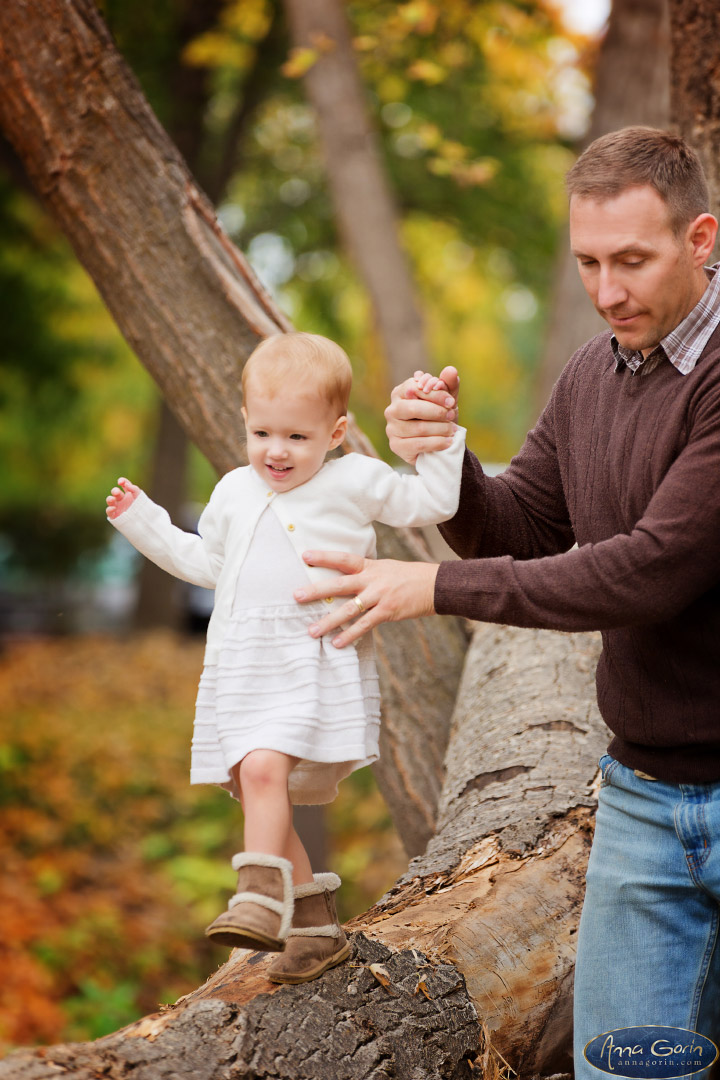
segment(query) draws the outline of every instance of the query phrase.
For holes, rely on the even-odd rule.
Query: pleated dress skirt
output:
[[[239,797],[231,770],[253,749],[276,750],[300,759],[289,778],[290,801],[297,804],[322,804],[334,800],[339,780],[377,759],[381,700],[371,637],[340,650],[331,644],[332,635],[317,639],[309,637],[308,627],[325,616],[329,608],[322,602],[299,606],[292,598],[293,590],[308,584],[308,574],[270,505],[261,516],[239,578],[234,607],[216,664],[205,664],[198,690],[192,748],[191,783],[217,783]]]

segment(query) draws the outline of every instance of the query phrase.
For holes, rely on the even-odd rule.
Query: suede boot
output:
[[[346,959],[350,952],[350,946],[338,920],[334,895],[341,882],[339,877],[332,873],[314,874],[314,882],[294,887],[294,912],[285,952],[274,960],[267,973],[270,980],[279,983],[300,983],[314,979],[325,971]]]
[[[222,913],[204,932],[215,942],[233,947],[269,951],[283,951],[292,920],[293,908],[292,864],[287,859],[263,853],[246,852],[235,855],[232,861],[233,869],[238,871],[237,893],[230,899],[227,911]]]

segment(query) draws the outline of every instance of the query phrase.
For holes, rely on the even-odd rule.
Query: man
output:
[[[441,529],[462,560],[435,566],[365,561],[335,553],[306,553],[307,561],[339,569],[348,575],[304,594],[304,601],[331,594],[357,596],[313,629],[323,634],[356,617],[334,640],[339,648],[381,621],[436,612],[523,626],[604,632],[597,674],[598,702],[614,737],[602,765],[603,780],[579,939],[576,975],[576,1077],[597,1075],[581,1053],[586,1043],[604,1031],[636,1025],[669,1025],[720,1037],[720,729],[720,274],[704,267],[716,240],[717,222],[708,212],[708,190],[696,155],[679,137],[649,128],[629,128],[595,140],[568,173],[571,242],[585,289],[611,329],[590,341],[571,358],[536,426],[505,473],[491,480],[467,452],[458,514]],[[450,391],[413,401],[409,383],[397,388],[386,414],[392,448],[407,461],[447,440],[455,407],[458,374],[448,368],[441,375]]]

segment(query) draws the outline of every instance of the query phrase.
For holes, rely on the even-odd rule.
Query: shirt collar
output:
[[[620,371],[626,365],[634,375],[647,361],[653,360],[653,368],[660,359],[667,358],[681,375],[689,374],[694,368],[708,341],[720,322],[720,276],[717,272],[720,262],[704,269],[710,281],[706,291],[692,310],[659,344],[646,359],[641,352],[625,348],[619,344],[614,334],[611,338],[611,344],[616,360],[615,370]]]

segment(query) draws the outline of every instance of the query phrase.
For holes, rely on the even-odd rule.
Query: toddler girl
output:
[[[268,974],[276,982],[309,981],[346,957],[350,950],[335,913],[334,894],[341,881],[335,874],[314,874],[293,824],[293,804],[327,803],[335,797],[339,780],[378,757],[379,708],[378,682],[369,635],[352,647],[337,650],[328,639],[310,637],[307,628],[325,614],[333,600],[299,606],[293,599],[294,590],[333,573],[304,565],[301,555],[306,549],[327,548],[375,556],[374,519],[396,526],[432,524],[452,517],[458,502],[465,433],[458,429],[448,449],[418,457],[417,474],[400,475],[383,462],[354,452],[326,462],[326,454],[343,443],[352,374],[348,357],[338,345],[316,334],[292,333],[268,337],[254,351],[244,367],[242,382],[249,465],[230,471],[218,483],[193,535],[173,526],[166,512],[124,477],[108,498],[107,517],[142,553],[178,578],[215,590],[215,606],[209,623],[204,667],[198,691],[191,761],[191,783],[219,783],[241,800],[244,810],[244,851],[233,858],[239,884],[229,906],[205,931],[222,944],[280,952]],[[418,390],[442,388],[440,381],[423,374]]]

